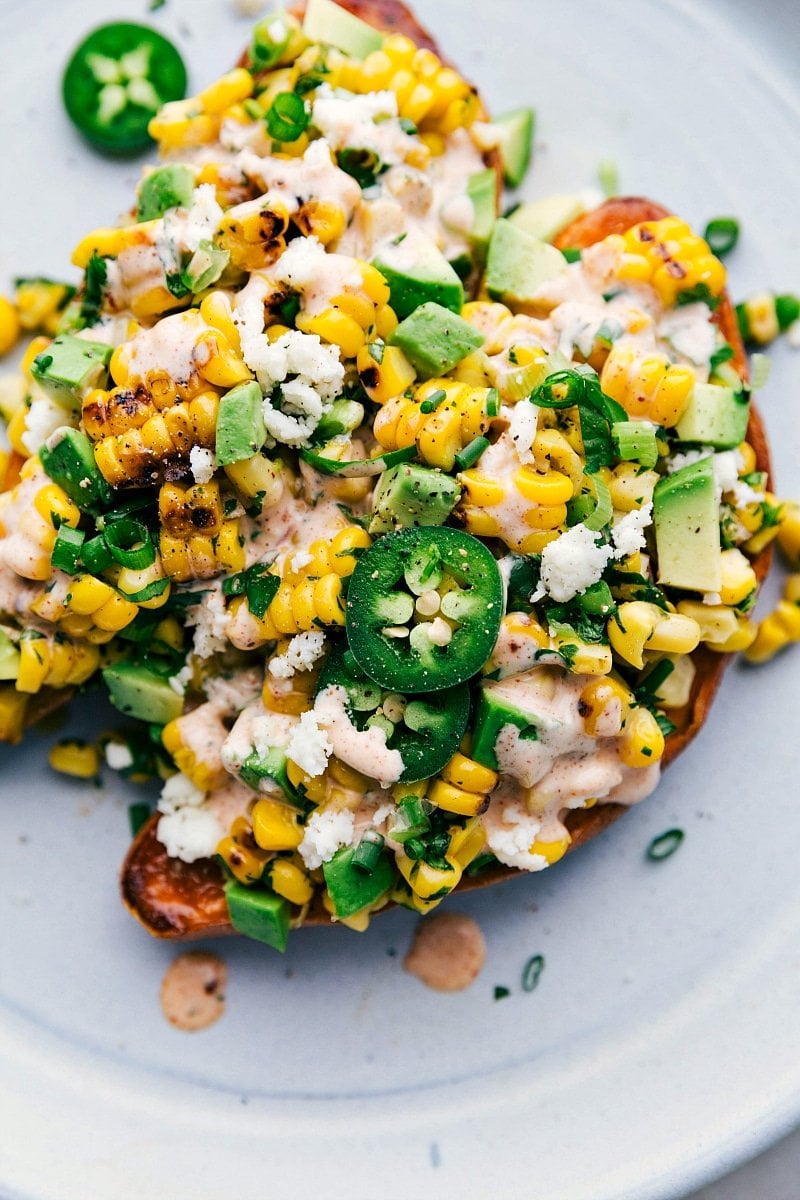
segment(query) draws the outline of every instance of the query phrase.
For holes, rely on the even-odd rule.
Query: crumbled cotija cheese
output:
[[[203,484],[210,482],[213,478],[216,468],[216,456],[212,450],[199,446],[193,446],[190,451],[190,467],[196,483]]]
[[[645,531],[652,523],[653,504],[649,502],[638,509],[633,509],[613,523],[611,536],[616,549],[615,558],[624,558],[646,547]]]
[[[57,429],[74,424],[65,408],[52,400],[45,394],[37,389],[33,394],[31,404],[25,416],[25,431],[21,437],[22,444],[34,456]]]
[[[284,654],[274,656],[269,663],[269,672],[274,678],[289,679],[297,672],[311,670],[325,650],[325,633],[315,631],[301,633],[291,639]]]
[[[199,859],[213,857],[220,840],[225,836],[225,830],[214,814],[202,808],[184,807],[160,817],[157,828],[157,838],[164,846],[169,857],[179,859],[187,863],[191,863]]]
[[[312,710],[301,714],[299,723],[295,726],[286,749],[287,756],[312,778],[321,775],[325,770],[333,748],[324,730],[318,725],[316,715]]]
[[[514,445],[515,451],[520,462],[526,464],[534,463],[533,444],[537,431],[539,410],[533,403],[523,400],[517,403],[511,412],[508,433]]]
[[[132,766],[134,761],[130,748],[125,743],[113,741],[106,743],[104,754],[106,762],[109,768],[113,770],[120,771],[124,770]]]
[[[614,553],[611,547],[597,541],[599,535],[586,527],[583,523],[579,523],[545,546],[542,552],[541,567],[541,589],[559,603],[568,601],[600,580],[604,570]]]
[[[199,657],[204,659],[225,649],[228,643],[225,634],[228,617],[220,585],[212,585],[207,592],[198,603],[189,607],[186,613],[186,625],[195,627],[193,646],[193,653]]]
[[[354,833],[354,816],[349,810],[328,810],[312,813],[305,827],[303,839],[298,848],[299,853],[308,869],[313,870],[330,860],[339,848],[352,844]]]

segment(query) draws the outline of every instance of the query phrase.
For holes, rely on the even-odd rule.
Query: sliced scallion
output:
[[[720,258],[734,249],[738,241],[740,230],[739,224],[736,219],[728,217],[718,217],[709,221],[704,232],[704,238],[712,252]]]
[[[670,857],[680,846],[684,838],[684,830],[677,828],[672,828],[657,836],[651,841],[647,848],[646,855],[650,861],[658,862]]]
[[[292,142],[297,140],[308,126],[310,118],[303,99],[294,92],[280,92],[275,98],[266,116],[266,123],[269,134],[275,140],[281,142]]]
[[[84,543],[81,553],[82,562],[90,574],[96,575],[109,567],[114,560],[103,534],[99,534]]]
[[[107,526],[104,536],[109,551],[114,561],[122,566],[135,570],[141,570],[150,566],[155,562],[156,552],[148,528],[141,522],[132,518],[125,518]]]
[[[591,475],[587,474],[585,478],[589,481],[594,499],[593,509],[583,517],[583,524],[591,531],[598,532],[604,528],[612,518],[613,512],[613,504],[609,488],[601,477],[595,474]]]
[[[627,461],[637,461],[647,468],[654,467],[658,460],[658,451],[655,428],[647,422],[638,421],[614,422],[611,429],[613,441],[620,459]]]
[[[538,986],[545,964],[544,955],[538,954],[531,957],[526,963],[523,969],[521,979],[522,991],[531,992]]]
[[[433,413],[446,398],[446,392],[442,389],[438,389],[430,393],[420,404],[420,412],[425,415]]]
[[[461,452],[455,455],[454,463],[457,470],[462,471],[466,470],[475,464],[489,447],[490,443],[486,437],[478,436],[468,443]]]
[[[77,573],[81,551],[85,538],[84,532],[63,524],[58,529],[51,556],[52,566],[71,575]]]
[[[353,854],[352,865],[359,868],[369,874],[373,873],[380,858],[384,843],[384,838],[377,831],[368,829],[363,834]]]

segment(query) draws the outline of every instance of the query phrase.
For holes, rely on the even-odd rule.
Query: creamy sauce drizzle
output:
[[[183,1031],[192,1032],[207,1028],[213,1024],[223,1015],[228,974],[226,965],[219,957],[210,953],[193,951],[181,954],[170,964],[162,980],[160,991],[160,1003],[163,1014],[170,1024]]]
[[[404,968],[431,989],[444,992],[462,991],[473,983],[483,968],[486,956],[485,940],[479,926],[472,918],[461,913],[441,913],[426,918],[417,925],[412,945],[403,961]]]

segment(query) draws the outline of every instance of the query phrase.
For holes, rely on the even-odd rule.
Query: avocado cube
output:
[[[475,251],[481,261],[485,260],[486,251],[497,216],[497,177],[494,169],[488,168],[470,176],[467,186],[467,194],[473,206],[473,221],[469,237]]]
[[[260,754],[254,750],[245,760],[238,773],[243,782],[256,791],[261,791],[261,782],[269,779],[280,788],[285,798],[293,805],[302,807],[302,800],[289,780],[286,754],[282,749],[270,746],[264,754]]]
[[[225,886],[225,892],[231,924],[240,934],[268,945],[281,952],[285,951],[288,938],[290,915],[290,907],[287,901],[273,892],[261,888],[246,886],[231,880]]]
[[[390,344],[398,346],[423,380],[447,374],[459,362],[483,344],[484,338],[474,327],[450,310],[434,302],[424,303],[397,326],[390,338]]]
[[[518,187],[527,172],[531,157],[535,118],[534,110],[527,108],[519,108],[494,118],[492,123],[499,135],[498,149],[500,154],[506,184],[512,188]]]
[[[122,661],[102,671],[112,704],[121,712],[152,724],[164,725],[180,716],[183,708],[183,699],[170,685],[167,679],[144,666],[130,661]]]
[[[308,0],[303,21],[303,32],[311,42],[332,46],[346,54],[358,59],[363,59],[383,46],[384,36],[376,29],[331,0]]]
[[[413,464],[398,464],[381,475],[373,500],[373,515],[369,528],[371,535],[386,533],[401,528],[442,525],[459,501],[461,489],[455,480],[440,471]]]
[[[84,393],[91,387],[104,387],[108,378],[107,368],[113,349],[110,345],[92,341],[68,334],[61,334],[52,341],[50,345],[33,359],[30,372],[45,392],[56,402],[70,409],[78,408]]]
[[[539,240],[506,219],[500,219],[495,223],[489,247],[486,274],[486,286],[491,298],[518,308],[535,307],[535,294],[543,284],[564,274],[569,266],[560,251],[548,243]]]
[[[749,398],[746,392],[738,392],[729,387],[707,383],[697,383],[694,387],[687,406],[675,429],[680,441],[711,446],[719,450],[736,448],[746,437],[749,418]]]
[[[464,303],[464,291],[462,281],[452,266],[433,242],[423,236],[409,234],[402,237],[383,249],[373,260],[373,264],[383,275],[389,285],[391,306],[401,322],[420,306],[432,301],[458,314]]]
[[[556,194],[534,201],[521,203],[508,218],[512,225],[526,232],[541,241],[551,242],[559,232],[587,210],[581,197],[576,194]]]
[[[87,435],[70,427],[65,426],[55,431],[39,451],[39,458],[49,478],[63,489],[74,503],[83,511],[95,513],[107,507],[114,493],[97,466],[92,445]]]
[[[662,478],[656,486],[653,499],[653,513],[657,551],[659,583],[694,591],[718,593],[722,584],[721,563],[720,508],[713,468],[713,458],[709,456]]]
[[[353,864],[354,847],[345,847],[336,852],[330,860],[323,864],[323,873],[333,907],[335,916],[340,919],[346,918],[373,904],[390,889],[396,877],[394,868],[388,854],[382,853],[371,874]]]
[[[496,743],[503,728],[508,725],[516,726],[520,731],[520,738],[531,740],[539,740],[535,713],[524,711],[490,685],[481,688],[476,712],[472,751],[472,757],[478,762],[496,771],[499,767],[496,751]]]
[[[141,222],[155,219],[164,215],[169,209],[179,207],[188,208],[192,201],[195,180],[193,171],[185,165],[175,164],[161,167],[154,170],[143,179],[138,190],[137,220]]]
[[[216,458],[219,466],[224,466],[248,459],[261,450],[266,440],[266,429],[264,419],[264,400],[260,386],[256,381],[249,381],[233,388],[221,398],[218,411],[216,433]]]
[[[20,658],[20,652],[7,634],[0,628],[0,680],[16,680],[18,674]]]

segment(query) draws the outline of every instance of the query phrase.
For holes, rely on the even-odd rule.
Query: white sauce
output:
[[[359,732],[352,722],[346,708],[347,693],[340,686],[328,686],[316,697],[314,708],[319,726],[325,730],[331,742],[335,756],[363,774],[378,780],[384,789],[400,779],[403,769],[403,761],[399,751],[387,748],[385,731],[375,726]]]

